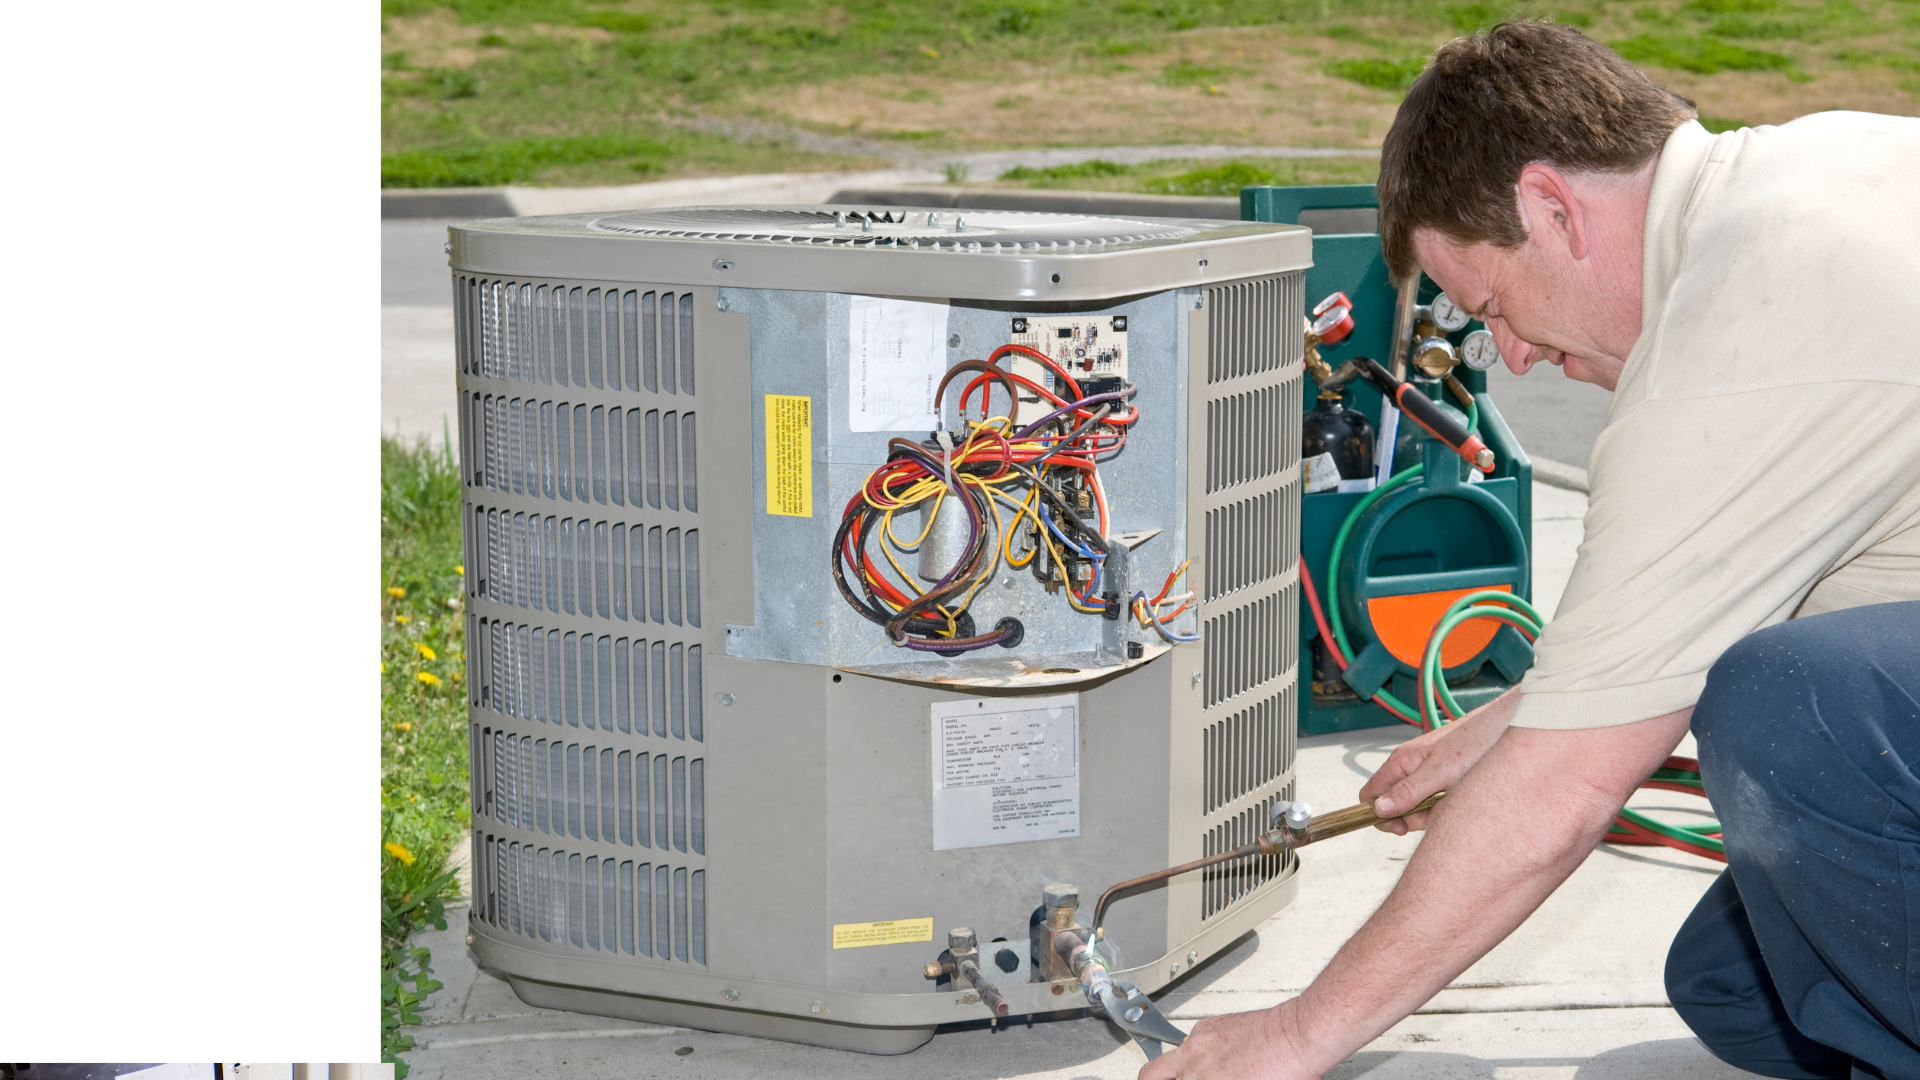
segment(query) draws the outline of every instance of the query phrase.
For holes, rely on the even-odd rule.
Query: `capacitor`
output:
[[[917,573],[924,581],[937,582],[951,572],[964,555],[970,534],[970,522],[967,510],[953,494],[924,499],[919,505],[924,536],[919,546]],[[935,515],[930,525],[926,517],[930,514]]]

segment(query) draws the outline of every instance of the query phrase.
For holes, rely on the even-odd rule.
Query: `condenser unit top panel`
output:
[[[1076,302],[1150,293],[1300,269],[1311,264],[1310,231],[1300,225],[1025,212],[849,206],[697,207],[472,221],[452,226],[452,266],[466,273],[584,278],[771,289],[1034,302]]]

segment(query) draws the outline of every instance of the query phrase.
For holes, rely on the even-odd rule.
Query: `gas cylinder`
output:
[[[1364,414],[1346,407],[1344,389],[1321,392],[1315,408],[1307,412],[1303,419],[1303,460],[1309,460],[1324,453],[1330,454],[1342,480],[1365,479],[1373,474],[1374,427]]]

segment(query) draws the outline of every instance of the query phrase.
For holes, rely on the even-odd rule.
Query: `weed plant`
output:
[[[405,1077],[406,1065],[399,1055],[413,1045],[401,1027],[419,1022],[417,1008],[439,984],[431,978],[429,950],[409,943],[412,934],[426,924],[445,929],[445,904],[459,895],[459,882],[450,862],[468,824],[468,756],[464,702],[464,595],[459,526],[460,488],[456,464],[449,452],[382,437],[381,454],[381,829],[381,924],[383,1060],[396,1064],[396,1076]]]

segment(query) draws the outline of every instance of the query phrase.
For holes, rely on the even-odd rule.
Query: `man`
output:
[[[1274,1009],[1201,1021],[1185,1047],[1143,1068],[1141,1080],[1316,1077],[1410,1013],[1515,929],[1588,855],[1630,793],[1693,729],[1709,795],[1724,826],[1729,866],[1686,922],[1668,958],[1669,997],[1714,1054],[1762,1075],[1920,1077],[1920,437],[1920,120],[1837,112],[1711,136],[1691,108],[1576,30],[1526,21],[1446,44],[1410,91],[1384,146],[1379,187],[1384,251],[1396,278],[1422,269],[1487,324],[1514,372],[1545,362],[1617,395],[1588,467],[1593,487],[1578,564],[1522,686],[1453,725],[1405,743],[1360,792],[1386,818],[1445,788],[1451,796],[1431,813],[1388,823],[1392,830],[1429,829],[1392,895],[1301,996]]]

